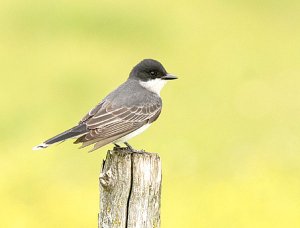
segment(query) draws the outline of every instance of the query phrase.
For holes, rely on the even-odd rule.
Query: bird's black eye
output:
[[[150,74],[152,76],[157,76],[157,72],[153,71],[151,71]]]

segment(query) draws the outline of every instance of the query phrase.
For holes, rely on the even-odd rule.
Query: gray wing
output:
[[[88,131],[88,133],[84,135],[77,139],[74,143],[83,143],[81,147],[84,147],[95,143],[94,149],[97,149],[122,137],[138,129],[144,125],[152,122],[156,120],[160,114],[162,105],[161,106],[161,102],[156,101],[142,106],[114,106],[111,102],[107,101],[103,101],[97,106],[93,109],[82,119],[80,123],[85,123]]]

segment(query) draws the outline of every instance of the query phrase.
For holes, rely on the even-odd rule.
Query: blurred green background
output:
[[[162,92],[164,107],[161,117],[147,132],[129,142],[136,147],[159,153],[163,163],[162,227],[201,227],[205,228],[224,227],[233,228],[250,227],[300,227],[300,76],[300,1],[271,0],[259,1],[246,0],[178,1],[148,1],[42,0],[1,0],[0,5],[0,95],[1,103],[0,126],[1,147],[0,160],[0,227],[96,227],[98,207],[98,178],[102,161],[110,145],[88,155],[88,149],[79,150],[71,141],[40,151],[31,151],[32,146],[76,124],[85,113],[102,99],[106,94],[124,81],[134,65],[144,58],[153,58],[162,62],[168,71],[179,76],[180,80],[169,82]]]

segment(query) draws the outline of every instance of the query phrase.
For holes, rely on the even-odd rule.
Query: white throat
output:
[[[160,95],[160,92],[163,87],[164,87],[167,82],[166,80],[163,80],[159,78],[155,78],[157,79],[152,79],[148,81],[141,81],[139,82],[141,86],[152,92],[157,94]]]

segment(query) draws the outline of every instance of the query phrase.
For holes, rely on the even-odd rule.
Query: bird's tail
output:
[[[76,126],[57,135],[36,146],[31,149],[36,150],[37,150],[46,148],[53,144],[64,141],[65,140],[71,138],[80,136],[86,133],[87,133],[87,131],[86,124],[80,124]]]

